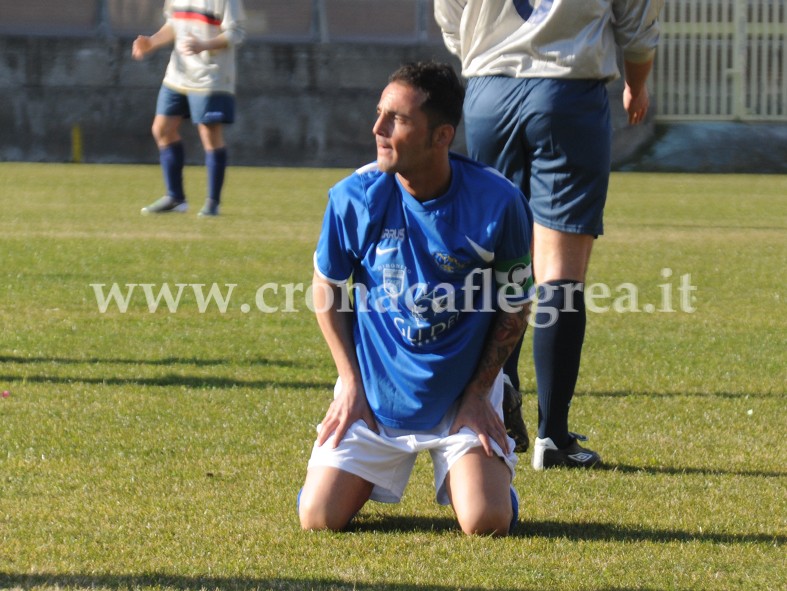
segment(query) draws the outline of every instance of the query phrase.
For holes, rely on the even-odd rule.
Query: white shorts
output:
[[[465,427],[452,436],[448,434],[457,410],[455,404],[435,428],[425,431],[415,431],[391,428],[378,424],[379,434],[369,429],[365,422],[360,420],[352,424],[338,446],[334,450],[331,438],[319,448],[315,441],[308,467],[334,467],[356,475],[374,484],[371,499],[380,502],[395,503],[400,501],[411,474],[418,453],[426,450],[430,453],[434,470],[434,479],[437,502],[443,505],[450,504],[444,481],[453,464],[471,449],[481,446],[481,441],[475,432]],[[517,457],[513,452],[515,443],[510,437],[508,441],[511,452],[507,455],[494,440],[491,444],[496,454],[505,461],[513,477]],[[491,401],[502,420],[503,380],[502,372],[496,379],[491,391]]]

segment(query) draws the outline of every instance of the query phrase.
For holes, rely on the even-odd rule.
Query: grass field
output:
[[[194,198],[190,214],[145,218],[138,210],[161,192],[160,170],[152,166],[4,164],[0,165],[0,387],[9,394],[0,399],[0,589],[349,590],[720,590],[787,589],[787,446],[785,442],[787,210],[787,177],[613,174],[604,238],[598,241],[588,282],[595,285],[582,371],[572,411],[572,428],[589,435],[606,462],[606,470],[534,472],[523,455],[514,481],[521,497],[520,526],[509,539],[469,538],[459,533],[449,509],[434,504],[429,460],[421,457],[401,505],[367,505],[350,531],[339,534],[300,532],[294,504],[318,421],[330,400],[334,369],[299,286],[307,287],[327,189],[348,171],[235,168],[228,175],[224,215],[218,219],[196,219],[204,182],[201,168],[187,169],[187,190]],[[528,343],[521,362],[527,425],[535,426],[536,404]],[[145,298],[184,285],[176,313]],[[113,283],[128,300],[126,310],[106,298]],[[199,301],[215,283],[225,301]]]

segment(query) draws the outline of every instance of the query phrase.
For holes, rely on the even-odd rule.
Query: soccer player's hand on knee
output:
[[[463,394],[454,422],[450,430],[450,434],[454,434],[464,427],[469,428],[477,434],[487,456],[491,457],[496,454],[490,441],[496,441],[505,454],[509,453],[508,440],[505,426],[502,420],[495,410],[490,401],[488,392],[479,393],[468,387]]]
[[[328,409],[324,418],[321,423],[317,441],[318,446],[322,445],[332,436],[332,447],[337,447],[352,424],[359,419],[363,420],[370,429],[376,432],[378,431],[376,421],[366,398],[365,392],[361,384],[355,385],[342,381],[341,391],[334,399]]]

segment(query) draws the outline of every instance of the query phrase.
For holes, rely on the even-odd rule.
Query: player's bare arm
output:
[[[343,291],[347,289],[346,284],[338,285],[331,283],[315,272],[313,282],[314,306],[319,327],[328,346],[337,369],[341,384],[341,390],[335,397],[321,423],[321,429],[317,439],[318,446],[324,444],[333,433],[332,447],[337,446],[349,428],[356,420],[361,419],[373,430],[377,428],[375,419],[367,401],[354,346],[353,335],[353,312],[340,310],[341,303],[347,299],[343,297]]]
[[[623,98],[624,107],[628,114],[628,118],[629,124],[634,125],[643,122],[649,108],[649,94],[646,83],[653,64],[653,59],[643,62],[634,62],[626,60],[624,65],[625,75],[625,84]]]
[[[149,54],[156,51],[162,47],[169,45],[174,42],[175,38],[174,30],[169,24],[165,24],[156,33],[151,36],[147,36],[141,35],[136,38],[132,45],[132,58],[136,60],[141,60]]]
[[[487,455],[491,457],[494,455],[490,440],[496,441],[504,451],[508,453],[508,443],[505,425],[493,408],[489,398],[492,386],[505,362],[524,333],[530,308],[529,302],[517,311],[498,311],[481,356],[477,369],[463,393],[456,418],[450,432],[455,434],[463,427],[468,427],[478,434]]]

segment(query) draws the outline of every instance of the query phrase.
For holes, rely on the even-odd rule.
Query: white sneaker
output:
[[[207,199],[204,206],[197,215],[200,217],[214,217],[219,215],[219,203],[211,199]]]
[[[165,195],[153,203],[141,209],[141,214],[144,215],[164,213],[175,212],[182,213],[188,211],[188,203],[185,201],[179,201],[169,195]]]

